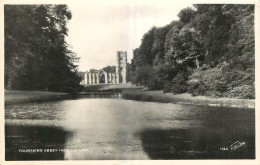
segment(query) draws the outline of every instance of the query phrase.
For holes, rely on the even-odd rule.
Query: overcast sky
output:
[[[132,50],[138,47],[144,34],[153,26],[160,27],[170,23],[172,20],[178,20],[177,15],[181,9],[193,6],[189,3],[177,3],[182,1],[164,0],[157,1],[153,0],[111,0],[107,1],[86,1],[84,4],[80,3],[67,4],[72,13],[72,18],[68,23],[69,32],[68,33],[67,41],[72,47],[71,49],[80,57],[79,68],[80,71],[85,71],[93,68],[100,69],[106,66],[116,65],[116,51],[127,51],[128,55],[128,63],[130,63],[133,56],[132,54]]]

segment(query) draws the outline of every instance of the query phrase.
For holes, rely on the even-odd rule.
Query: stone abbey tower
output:
[[[104,70],[103,69],[99,70],[86,71],[84,74],[84,78],[81,83],[83,85],[95,84],[106,83],[104,84],[111,83],[126,83],[127,81],[127,51],[117,51],[116,58],[116,70],[113,72],[107,72]]]
[[[120,51],[118,51],[117,54],[117,64],[116,68],[117,82],[126,83],[126,77],[127,67],[126,69],[127,65],[127,52],[125,51],[126,52]]]

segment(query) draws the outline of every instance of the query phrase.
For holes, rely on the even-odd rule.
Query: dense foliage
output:
[[[67,33],[66,23],[72,16],[66,5],[4,5],[5,22],[4,26],[5,40],[5,88],[10,89],[18,89],[27,90],[44,89],[67,92],[77,92],[80,88],[79,83],[81,79],[77,74],[77,66],[73,63],[78,60],[78,59],[74,53],[70,51],[65,40]]]
[[[216,97],[221,97],[254,98],[255,94],[254,83],[255,79],[254,74],[255,68],[254,21],[254,5],[211,4],[205,5],[194,5],[194,8],[184,8],[178,15],[180,21],[174,21],[170,24],[164,27],[152,27],[143,37],[140,47],[133,51],[134,57],[132,61],[131,71],[132,83],[146,86],[150,89],[162,89],[166,92],[173,92],[174,94],[188,92],[194,95],[204,95]]]

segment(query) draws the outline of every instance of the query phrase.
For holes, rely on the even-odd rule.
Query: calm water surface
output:
[[[253,159],[255,156],[255,109],[224,108],[173,104],[145,102],[111,98],[82,98],[80,99],[38,103],[33,103],[7,106],[5,109],[5,120],[6,160],[90,160],[95,159],[99,160],[106,159],[183,159]],[[245,144],[235,150],[231,150],[231,145],[238,141]],[[29,152],[25,149],[37,149],[41,152]],[[44,149],[54,149],[48,152]]]

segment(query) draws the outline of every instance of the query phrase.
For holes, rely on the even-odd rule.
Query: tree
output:
[[[152,65],[154,57],[154,54],[152,53],[152,49],[154,38],[154,34],[156,30],[156,27],[152,27],[146,34],[144,34],[141,45],[140,46],[138,50],[139,56],[139,57],[143,64],[144,63],[150,65]]]
[[[182,9],[178,15],[180,21],[185,24],[189,23],[196,15],[195,9],[194,11],[192,8],[188,7],[189,8]]]
[[[66,25],[67,21],[71,19],[71,14],[66,5],[5,5],[5,80],[5,87],[9,89],[45,89],[70,92],[74,92],[78,90],[81,79],[77,74],[77,65],[74,64],[78,59],[74,53],[70,51],[65,41],[65,37],[67,34],[67,30]]]
[[[165,92],[179,93],[186,92],[216,96],[229,96],[234,97],[235,93],[241,94],[246,93],[246,97],[253,98],[255,94],[250,94],[251,91],[254,91],[254,76],[248,76],[254,74],[254,5],[223,5],[215,4],[203,5],[199,4],[194,6],[195,10],[191,8],[186,8],[180,11],[179,15],[179,21],[174,21],[169,25],[159,28],[151,28],[144,36],[140,47],[133,51],[134,56],[131,66],[131,72],[133,83],[146,86],[150,89],[164,89]],[[216,72],[219,80],[216,82]],[[189,82],[197,82],[194,84]],[[250,92],[246,92],[248,89]]]
[[[154,37],[151,51],[152,55],[152,57],[154,57],[153,61],[153,65],[161,65],[163,63],[163,59],[165,54],[164,43],[165,43],[166,35],[169,31],[172,26],[172,24],[170,24],[163,27],[159,28],[157,28],[154,32]]]

